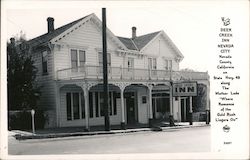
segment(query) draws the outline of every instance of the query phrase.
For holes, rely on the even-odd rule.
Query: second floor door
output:
[[[152,77],[152,75],[156,75],[158,73],[156,72],[157,66],[157,62],[156,58],[148,58],[148,68],[150,73],[149,73]]]
[[[134,76],[134,58],[128,58],[127,65],[127,71],[128,77],[133,78]]]

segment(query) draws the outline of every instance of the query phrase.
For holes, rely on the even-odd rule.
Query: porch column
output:
[[[174,122],[173,113],[173,97],[172,92],[173,88],[171,85],[170,90],[170,111],[169,120],[170,126],[174,126]]]
[[[192,113],[193,112],[192,107],[192,96],[190,96],[189,99],[190,104],[189,107],[190,105],[189,109],[190,107],[189,112],[189,122],[191,126],[193,124],[193,120]]]
[[[207,98],[205,99],[207,99],[206,104],[206,124],[209,124],[210,120],[210,86],[209,81],[207,85],[206,84],[207,88],[207,96],[206,94]]]
[[[84,98],[85,106],[84,104],[85,108],[85,127],[86,131],[89,131],[90,130],[89,125],[89,92],[87,87],[84,87]]]
[[[56,118],[57,116],[56,126],[59,127],[61,126],[60,118],[61,120],[60,115],[61,117],[60,112],[61,114],[60,109],[60,88],[61,86],[57,84],[57,83],[56,81],[55,93],[56,97],[55,95],[56,101]]]
[[[152,85],[148,85],[149,94],[148,98],[149,96],[149,127],[152,127],[153,114],[152,109],[152,90],[153,86]]]
[[[124,100],[124,87],[121,87],[120,90],[121,90],[120,94],[121,100],[121,129],[126,129],[125,124],[125,115]]]
[[[178,100],[178,122],[181,122],[182,121],[181,116],[181,97],[179,95]]]

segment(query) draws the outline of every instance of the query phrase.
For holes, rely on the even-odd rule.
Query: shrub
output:
[[[24,110],[22,111],[9,111],[8,118],[8,122],[9,130],[17,129],[24,130],[28,130],[32,129],[31,115],[30,110]],[[46,121],[46,118],[44,114],[44,111],[40,110],[36,110],[35,115],[35,129],[43,129]]]

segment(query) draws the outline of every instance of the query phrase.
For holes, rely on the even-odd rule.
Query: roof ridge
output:
[[[139,51],[139,49],[135,43],[134,42],[132,37],[131,39],[130,39],[137,50]]]
[[[162,30],[158,31],[157,31],[149,33],[135,37],[138,38],[144,36],[146,36],[152,34],[160,33],[161,31]]]
[[[163,31],[161,30],[162,31],[158,31],[149,33],[133,38],[121,37],[117,36],[120,40],[124,44],[129,48],[134,49],[132,50],[137,50],[139,51],[146,45],[156,36]]]
[[[92,14],[89,14],[86,16],[80,18],[74,21],[70,22],[55,29],[51,32],[48,32],[36,37],[31,39],[27,41],[29,44],[29,41],[32,45],[32,41],[40,43],[39,42],[43,43],[42,42],[40,39],[45,36],[49,36],[55,34],[56,37],[57,32],[61,31],[59,30],[65,30],[63,29],[69,27],[69,28],[83,19],[95,13],[90,13]]]
[[[152,32],[138,36],[134,37],[136,38],[149,35],[152,34],[159,33],[163,30],[159,30],[159,31]],[[134,39],[132,38],[124,37],[118,36],[115,37],[130,39]]]

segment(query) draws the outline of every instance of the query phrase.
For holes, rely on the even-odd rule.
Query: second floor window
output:
[[[103,54],[104,53],[100,52],[98,53],[99,65],[100,66],[102,67],[103,65]],[[107,64],[109,68],[111,65],[111,54],[109,53],[107,53]]]
[[[128,58],[128,70],[130,70],[134,68],[134,58]]]
[[[100,73],[104,72],[103,71],[103,53],[102,52],[98,52],[98,56],[99,62]],[[107,62],[108,70],[110,73],[111,61],[111,54],[109,53],[107,53]]]
[[[166,70],[172,70],[172,60],[167,60],[165,61],[166,63]]]
[[[84,66],[85,62],[86,62],[86,58],[85,51],[81,50],[71,49],[71,67],[73,68],[77,68],[83,66]]]
[[[148,58],[148,65],[150,70],[156,70],[157,68],[157,62],[156,58]]]
[[[48,68],[47,70],[48,65],[47,67],[48,59],[48,52],[47,51],[43,51],[42,54],[42,70],[43,74],[47,74],[48,72]]]

